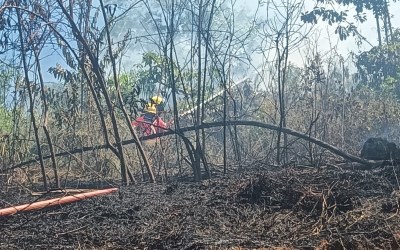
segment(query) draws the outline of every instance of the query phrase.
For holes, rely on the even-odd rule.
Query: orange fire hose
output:
[[[0,209],[0,216],[7,216],[12,215],[18,212],[39,210],[45,208],[60,205],[66,204],[90,198],[96,196],[108,194],[114,192],[118,190],[118,188],[109,188],[111,189],[98,190],[84,193],[57,198],[21,205]]]

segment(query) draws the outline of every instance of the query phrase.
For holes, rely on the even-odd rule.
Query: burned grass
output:
[[[350,171],[335,169],[306,170],[290,169],[233,175],[204,181],[200,183],[174,183],[166,185],[152,184],[142,184],[120,189],[119,193],[91,199],[60,207],[29,213],[23,213],[8,217],[0,218],[0,249],[75,249],[79,248],[86,249],[248,249],[278,247],[285,249],[399,249],[400,225],[399,208],[400,196],[396,175],[400,173],[396,166],[381,169],[366,171]],[[28,197],[21,198],[14,194],[8,193],[1,199],[11,203],[28,199]]]

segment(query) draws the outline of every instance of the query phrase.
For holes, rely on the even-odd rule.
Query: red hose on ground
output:
[[[57,198],[21,205],[0,209],[0,216],[7,216],[12,215],[18,212],[39,210],[45,208],[59,205],[66,204],[90,198],[96,196],[108,194],[114,192],[118,190],[118,188],[109,188],[111,189],[98,190],[84,193]]]

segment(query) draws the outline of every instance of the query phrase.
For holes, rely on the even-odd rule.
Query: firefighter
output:
[[[164,111],[164,107],[163,98],[160,96],[153,96],[145,106],[143,110],[143,114],[131,124],[135,127],[139,127],[144,136],[145,136],[161,132],[167,128],[167,124],[159,117],[160,113]]]
[[[144,111],[145,120],[151,123],[152,123],[157,116],[164,110],[163,106],[163,98],[159,96],[154,96],[150,98],[150,102],[146,104],[143,111]]]

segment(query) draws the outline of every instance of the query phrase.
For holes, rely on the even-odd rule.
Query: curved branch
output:
[[[249,126],[263,128],[276,131],[280,131],[283,133],[297,137],[313,143],[332,152],[333,153],[347,160],[369,166],[373,166],[380,165],[383,161],[370,161],[347,153],[334,146],[303,133],[287,128],[280,128],[277,126],[256,121],[249,121],[238,120],[234,121],[226,121],[226,125]],[[195,126],[180,128],[180,133],[171,129],[163,133],[153,134],[154,135],[145,136],[138,138],[142,141],[150,140],[170,135],[179,134],[181,137],[183,132],[195,131],[196,127]],[[96,145],[98,146],[85,147],[63,152],[58,153],[55,155],[56,157],[72,155],[73,154],[109,148],[107,145]],[[0,172],[4,172],[15,169],[20,168],[38,161],[39,160],[35,158],[18,164],[6,169],[0,171]],[[221,121],[222,122],[204,123],[197,129],[204,129],[217,127],[221,127],[225,124]],[[127,145],[136,143],[137,142],[133,139],[122,141],[122,145]],[[43,159],[48,159],[52,156],[43,156]]]

